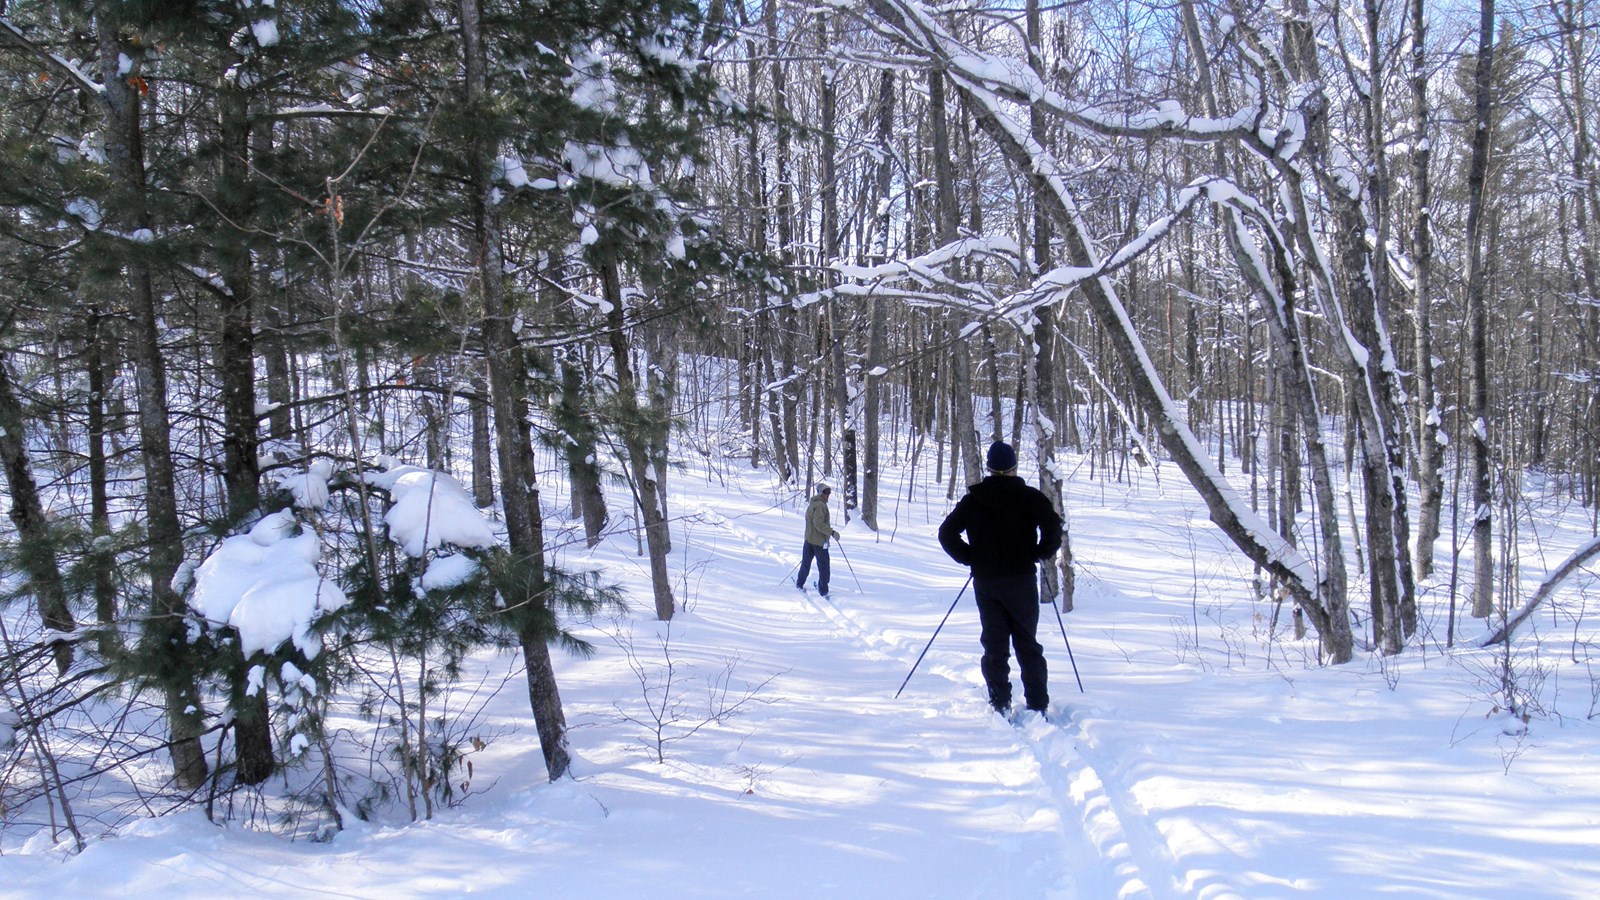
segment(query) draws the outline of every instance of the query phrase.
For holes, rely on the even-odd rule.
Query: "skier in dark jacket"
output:
[[[1017,457],[1011,445],[998,441],[989,447],[986,461],[990,474],[968,491],[942,523],[938,532],[940,543],[950,558],[971,568],[981,627],[982,671],[993,707],[1004,714],[1010,708],[1009,654],[1014,645],[1027,708],[1042,712],[1048,708],[1047,669],[1041,646],[1036,637],[1040,606],[1035,563],[1051,558],[1060,547],[1063,521],[1047,497],[1016,475]]]

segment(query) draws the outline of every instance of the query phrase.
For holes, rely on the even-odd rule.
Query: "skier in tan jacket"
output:
[[[818,485],[817,494],[809,501],[805,515],[806,525],[800,565],[796,582],[796,587],[804,591],[813,558],[816,560],[818,577],[817,587],[820,595],[826,597],[829,591],[830,563],[828,544],[830,538],[839,539],[839,533],[831,527],[829,503],[832,488],[825,483]]]

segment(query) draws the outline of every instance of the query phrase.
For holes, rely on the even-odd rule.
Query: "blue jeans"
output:
[[[810,570],[811,563],[814,558],[817,565],[819,595],[827,596],[829,590],[828,586],[830,577],[830,555],[827,547],[815,545],[808,542],[803,542],[802,557],[796,582],[798,587],[804,589]]]

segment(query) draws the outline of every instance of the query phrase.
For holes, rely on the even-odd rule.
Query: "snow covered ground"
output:
[[[1443,647],[1445,577],[1427,587],[1424,638],[1396,660],[1363,655],[1341,668],[1317,668],[1312,643],[1290,637],[1286,612],[1270,642],[1271,605],[1253,600],[1247,565],[1223,543],[1174,471],[1141,470],[1133,486],[1075,480],[1069,487],[1072,543],[1081,566],[1076,610],[1064,617],[1082,693],[1054,614],[1046,607],[1040,631],[1051,666],[1051,721],[1028,715],[1014,727],[989,711],[979,677],[976,612],[965,594],[898,700],[895,694],[967,577],[940,552],[932,532],[949,504],[920,486],[885,497],[882,535],[845,523],[835,491],[834,592],[827,598],[793,588],[805,498],[776,492],[768,475],[734,465],[685,473],[671,486],[679,615],[668,625],[653,620],[647,564],[626,532],[593,551],[563,550],[564,565],[600,567],[630,588],[632,614],[581,628],[600,652],[588,660],[556,655],[577,777],[547,784],[520,677],[493,697],[482,724],[490,743],[473,757],[472,797],[420,824],[355,822],[327,843],[210,825],[199,811],[138,822],[70,857],[41,838],[0,857],[0,895],[24,897],[449,897],[473,894],[555,897],[971,898],[1584,897],[1600,896],[1600,733],[1592,720],[1596,689],[1570,622],[1551,630],[1533,673],[1549,713],[1525,728],[1495,709],[1496,655]],[[1530,585],[1589,535],[1578,521],[1544,529],[1521,561]],[[682,703],[657,730],[644,703],[669,684]],[[515,660],[484,655],[483,670],[504,674]]]

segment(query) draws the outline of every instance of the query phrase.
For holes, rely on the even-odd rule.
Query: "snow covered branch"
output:
[[[1595,538],[1578,549],[1549,575],[1525,604],[1513,614],[1509,615],[1498,629],[1479,643],[1479,647],[1487,647],[1508,641],[1516,631],[1562,583],[1579,569],[1600,555],[1600,538]]]
[[[0,41],[10,44],[32,55],[78,84],[82,88],[97,96],[104,96],[105,87],[73,62],[43,48],[31,41],[16,24],[6,17],[0,17]]]
[[[1081,292],[1132,380],[1133,389],[1146,414],[1156,423],[1161,444],[1205,501],[1212,519],[1244,554],[1279,578],[1317,626],[1329,658],[1337,663],[1349,659],[1348,624],[1329,610],[1341,608],[1342,598],[1322,598],[1316,567],[1247,503],[1212,463],[1168,391],[1108,273],[1138,256],[1171,227],[1172,216],[1157,222],[1122,250],[1106,258],[1098,249],[1065,175],[1069,168],[1037,139],[1025,118],[1031,105],[1075,122],[1209,139],[1239,132],[1255,121],[1255,113],[1220,122],[1193,120],[1175,106],[1160,107],[1145,115],[1099,120],[1055,98],[1025,65],[975,52],[946,32],[926,6],[907,0],[867,0],[870,11],[906,45],[942,68],[962,93],[982,129],[1016,168],[1033,180],[1034,198],[1054,221],[1064,240],[1067,266],[1055,276],[1062,283],[1053,293],[1059,301],[1072,289]],[[1197,203],[1203,192],[1196,190],[1181,203],[1174,217]],[[1238,193],[1218,183],[1214,196],[1231,202]]]

